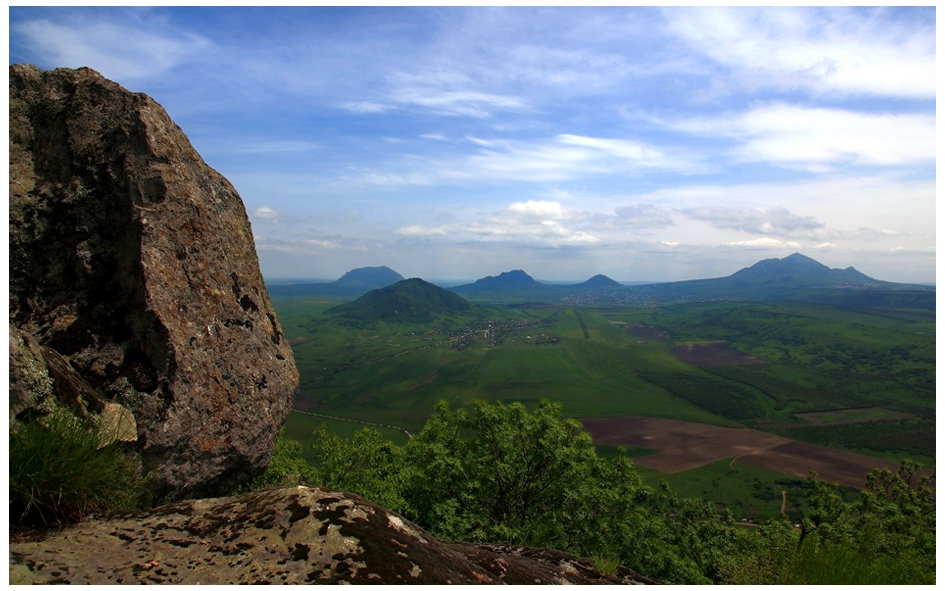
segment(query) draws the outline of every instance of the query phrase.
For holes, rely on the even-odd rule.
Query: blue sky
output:
[[[354,267],[388,265],[405,276],[447,280],[471,279],[519,268],[540,280],[584,280],[600,272],[620,281],[677,280],[728,275],[759,260],[801,252],[835,268],[851,266],[880,279],[914,282],[935,281],[935,8],[549,8],[245,7],[65,8],[10,7],[10,63],[30,62],[44,68],[86,66],[161,103],[208,163],[237,186],[250,217],[263,272],[268,277],[336,278]]]

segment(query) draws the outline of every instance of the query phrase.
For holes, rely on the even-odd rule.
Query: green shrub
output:
[[[317,480],[314,470],[304,459],[302,455],[302,446],[297,442],[285,438],[285,431],[283,427],[279,432],[266,470],[255,478],[250,485],[242,487],[236,491],[238,493],[270,487],[303,485],[308,486],[317,486]]]
[[[93,514],[106,515],[132,511],[143,506],[148,499],[146,482],[140,476],[135,457],[115,443],[100,448],[101,442],[110,439],[87,420],[60,409],[42,419],[31,421],[10,435],[10,522],[32,525],[56,525],[78,521]]]

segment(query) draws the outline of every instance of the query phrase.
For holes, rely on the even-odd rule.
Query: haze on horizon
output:
[[[407,277],[464,281],[521,268],[538,280],[578,282],[600,273],[619,281],[669,281],[726,276],[759,260],[799,252],[831,267],[851,267],[880,280],[931,283],[935,281],[936,48],[935,7],[698,8],[310,7],[9,7],[9,61],[47,68],[86,66],[161,103],[207,162],[236,185],[250,217],[265,277],[336,278],[353,268],[386,265]]]

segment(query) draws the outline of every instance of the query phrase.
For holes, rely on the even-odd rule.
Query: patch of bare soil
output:
[[[428,385],[434,382],[438,376],[436,372],[426,378],[402,390],[403,393],[412,392],[416,390],[421,387]]]
[[[728,458],[734,458],[738,462],[768,469],[799,478],[807,478],[813,469],[821,478],[844,486],[861,487],[865,485],[867,473],[876,468],[886,468],[894,472],[898,470],[898,463],[849,452],[798,442],[776,435],[752,429],[723,427],[677,420],[645,417],[620,417],[616,418],[588,418],[580,420],[596,444],[656,449],[656,453],[634,458],[636,464],[665,473],[675,473],[695,469]]]
[[[320,407],[320,398],[303,398],[301,399],[296,399],[293,404],[293,409],[298,410],[306,411],[315,409]]]
[[[895,420],[906,420],[916,418],[913,414],[876,407],[857,409],[842,409],[830,411],[824,411],[801,413],[797,413],[796,417],[815,424],[843,424]]]
[[[701,366],[742,365],[759,365],[767,363],[762,359],[734,349],[730,343],[722,342],[718,343],[680,345],[673,348],[672,352],[681,360],[692,365]]]
[[[670,339],[670,333],[661,327],[639,323],[627,325],[626,330],[635,336],[645,340],[651,340],[658,341]]]

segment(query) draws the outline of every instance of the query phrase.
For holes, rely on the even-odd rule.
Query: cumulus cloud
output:
[[[551,201],[538,201],[531,200],[524,202],[511,203],[505,210],[522,220],[539,220],[560,219],[566,216],[566,212],[559,202]]]
[[[565,244],[594,244],[600,241],[599,238],[575,226],[585,214],[564,209],[560,203],[549,201],[527,201],[512,203],[500,212],[465,226],[466,231],[486,239],[537,241],[546,243],[553,246]]]
[[[262,206],[257,208],[253,213],[254,217],[268,220],[273,221],[278,220],[279,216],[278,212],[266,204]]]
[[[600,238],[584,228],[584,222],[592,215],[587,212],[571,210],[554,201],[529,200],[522,202],[514,202],[499,211],[481,214],[471,219],[444,225],[408,225],[397,228],[394,232],[399,235],[410,237],[434,237],[447,236],[454,241],[468,239],[489,242],[503,242],[550,246],[555,247],[565,245],[589,245],[601,242]]]
[[[443,227],[416,225],[407,225],[395,229],[393,233],[404,236],[425,237],[434,236],[443,236],[448,234],[447,229]]]

